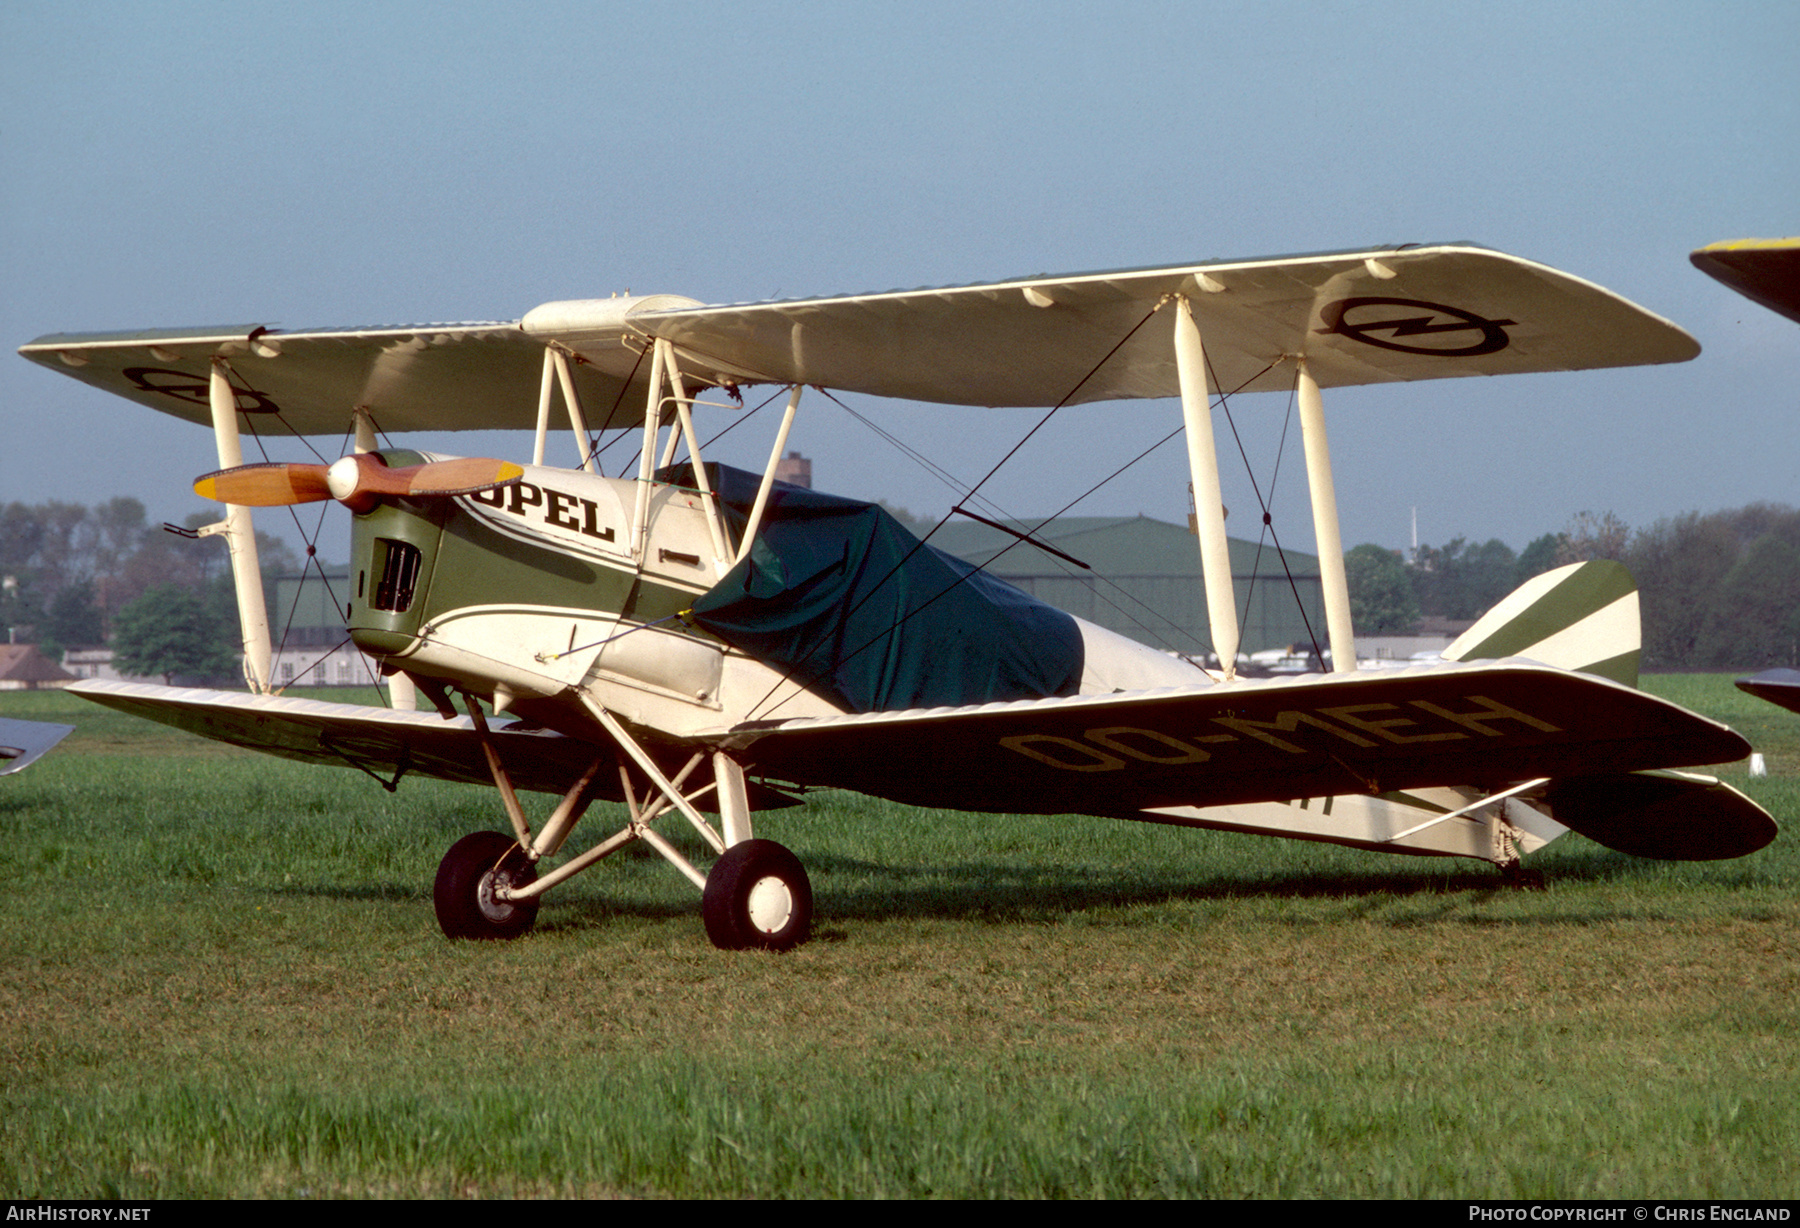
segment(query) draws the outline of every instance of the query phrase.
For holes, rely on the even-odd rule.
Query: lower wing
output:
[[[1318,803],[1306,814],[1295,799],[1393,798],[1405,791],[1459,787],[1474,797],[1533,781],[1532,797],[1559,822],[1626,851],[1659,856],[1736,856],[1762,846],[1776,834],[1772,820],[1749,800],[1710,779],[1665,780],[1661,769],[1734,761],[1749,753],[1748,742],[1721,724],[1608,680],[1515,660],[1278,680],[1247,680],[1207,687],[741,725],[723,739],[754,772],[805,784],[844,787],[916,805],[1026,813],[1082,813],[1259,830],[1375,847],[1399,842],[1404,824],[1431,820],[1431,807],[1358,804],[1332,822]],[[1346,839],[1343,823],[1354,815],[1368,828]],[[1632,837],[1639,820],[1662,834]],[[1676,831],[1687,813],[1700,835]]]
[[[7,719],[0,719],[0,775],[10,774],[21,770],[54,747],[73,730],[73,726],[41,722]]]
[[[71,685],[67,690],[93,702],[218,741],[297,761],[359,768],[391,785],[408,773],[474,784],[492,784],[476,730],[467,716],[447,720],[435,713],[404,711],[275,696],[92,680]],[[498,727],[491,733],[516,787],[540,792],[563,793],[594,761],[596,746],[547,730]],[[600,774],[597,792],[606,797],[605,773]]]

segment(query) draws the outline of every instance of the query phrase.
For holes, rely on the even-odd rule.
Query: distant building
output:
[[[345,604],[353,591],[348,566],[326,566],[276,578],[270,609],[271,658],[270,677],[273,686],[374,686],[377,678],[373,662],[351,643],[345,624]]]
[[[1382,661],[1404,662],[1435,657],[1440,654],[1464,632],[1474,625],[1474,620],[1453,620],[1434,615],[1422,618],[1408,635],[1358,636],[1356,640],[1360,659]]]
[[[97,679],[111,681],[128,680],[117,669],[114,663],[114,650],[106,647],[70,648],[63,653],[62,666],[77,680]]]
[[[34,644],[0,644],[0,690],[26,690],[59,689],[77,680],[74,676],[43,655]]]
[[[1191,654],[1210,652],[1211,638],[1196,537],[1184,527],[1141,516],[1125,518],[1061,517],[1035,530],[1037,538],[1090,566],[1087,571],[985,524],[953,518],[932,536],[932,544],[981,566],[1009,583],[1066,612],[1155,647]],[[1273,546],[1232,538],[1229,545],[1243,654],[1326,641],[1317,556],[1288,551],[1285,566]],[[1033,529],[1033,521],[1005,522],[1021,532]]]
[[[797,451],[789,451],[785,457],[777,461],[775,472],[776,480],[808,489],[812,489],[812,464],[810,459],[804,457]]]
[[[274,686],[366,686],[376,684],[374,664],[350,642],[341,605],[352,589],[347,566],[325,566],[323,578],[318,569],[276,577],[269,599],[271,650],[270,680]],[[160,682],[164,679],[123,675],[116,669],[112,648],[69,649],[63,659],[70,678]],[[182,677],[178,684],[237,687],[243,683],[236,673],[228,677],[205,679]],[[238,651],[234,632],[232,652]]]

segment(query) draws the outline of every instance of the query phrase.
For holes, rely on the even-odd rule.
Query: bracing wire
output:
[[[296,531],[307,547],[302,572],[302,583],[296,586],[293,600],[283,620],[280,640],[272,646],[272,667],[274,655],[285,652],[298,613],[306,575],[316,573],[335,609],[343,611],[344,605],[318,557],[317,543],[322,534],[330,502],[322,502],[310,533],[301,518],[298,505],[286,505]],[[319,667],[344,644],[340,643],[329,648],[293,679],[282,683],[283,688],[294,684]],[[359,653],[364,672],[381,697],[384,706],[391,706],[391,700],[366,657]],[[322,463],[329,463],[306,436],[302,435],[276,411],[276,418]],[[252,417],[247,423],[250,433],[266,463],[270,461],[265,437],[255,428],[255,421]],[[345,430],[340,442],[340,456],[350,446],[354,431],[352,427]],[[394,443],[370,413],[370,423],[390,448]]]
[[[1160,300],[1108,350],[1030,430],[990,468],[988,472],[970,488],[969,497],[973,496],[1093,378],[1108,361],[1160,310],[1167,300]],[[947,513],[841,617],[846,621],[859,610],[921,550],[954,513]],[[774,694],[791,680],[794,670],[790,667],[749,710],[752,716],[759,712]],[[839,664],[848,661],[894,634],[901,624],[892,627],[840,658]],[[908,614],[908,618],[922,612],[963,581],[960,577],[956,582]],[[822,640],[799,659],[809,659],[825,645]]]
[[[1046,526],[1072,509],[1180,435],[1185,428],[1178,426],[1026,531],[1026,539],[1031,539]],[[976,496],[962,488],[946,470],[827,392],[827,396],[931,473],[966,501]],[[1093,595],[1144,634],[1171,651],[1178,651],[1166,635],[1163,627],[1152,626],[1105,592],[1094,590]],[[1152,606],[1110,577],[1095,572],[1091,577],[1111,589],[1116,597],[1139,608],[1143,614],[1161,623],[1170,631],[1182,629],[1165,613]],[[1277,364],[1272,362],[1230,391],[1219,394],[1221,406],[1228,404],[1229,398],[1255,382]],[[982,503],[994,509],[999,515],[1025,523],[1023,519],[1012,517],[983,497]],[[1001,550],[979,565],[978,570],[985,569],[1008,551]]]
[[[1271,475],[1269,497],[1265,498],[1228,405],[1224,405],[1226,418],[1259,506],[1262,528],[1257,547],[1256,564],[1252,569],[1250,585],[1246,593],[1243,619],[1247,623],[1255,589],[1255,577],[1259,572],[1263,532],[1273,543],[1316,658],[1323,663],[1323,652],[1302,600],[1287,556],[1274,527],[1270,504],[1278,478],[1296,391],[1291,390],[1274,468]],[[1209,356],[1208,366],[1211,373],[1211,361]],[[1272,362],[1265,372],[1276,365]]]

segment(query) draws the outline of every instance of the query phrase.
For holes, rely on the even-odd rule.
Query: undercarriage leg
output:
[[[533,845],[528,825],[510,778],[499,755],[478,700],[472,694],[464,693],[464,699],[484,753],[485,758],[520,847],[526,850]]]
[[[717,791],[717,799],[725,845],[728,849],[752,838],[752,821],[746,781],[742,767],[726,753],[719,751],[712,755]]]
[[[1507,885],[1522,889],[1543,889],[1544,877],[1541,871],[1524,868],[1517,843],[1518,829],[1507,819],[1506,808],[1514,803],[1512,798],[1505,798],[1490,813],[1489,821],[1493,847],[1493,860]]]

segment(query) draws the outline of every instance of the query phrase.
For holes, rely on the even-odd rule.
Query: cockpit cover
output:
[[[915,537],[879,506],[776,482],[758,535],[749,554],[693,606],[693,619],[701,628],[857,713],[962,705],[1076,693],[1083,670],[1083,642],[1073,618]],[[740,539],[761,480],[755,475],[709,462],[708,474]],[[692,471],[686,464],[659,474],[659,480],[692,487]]]

